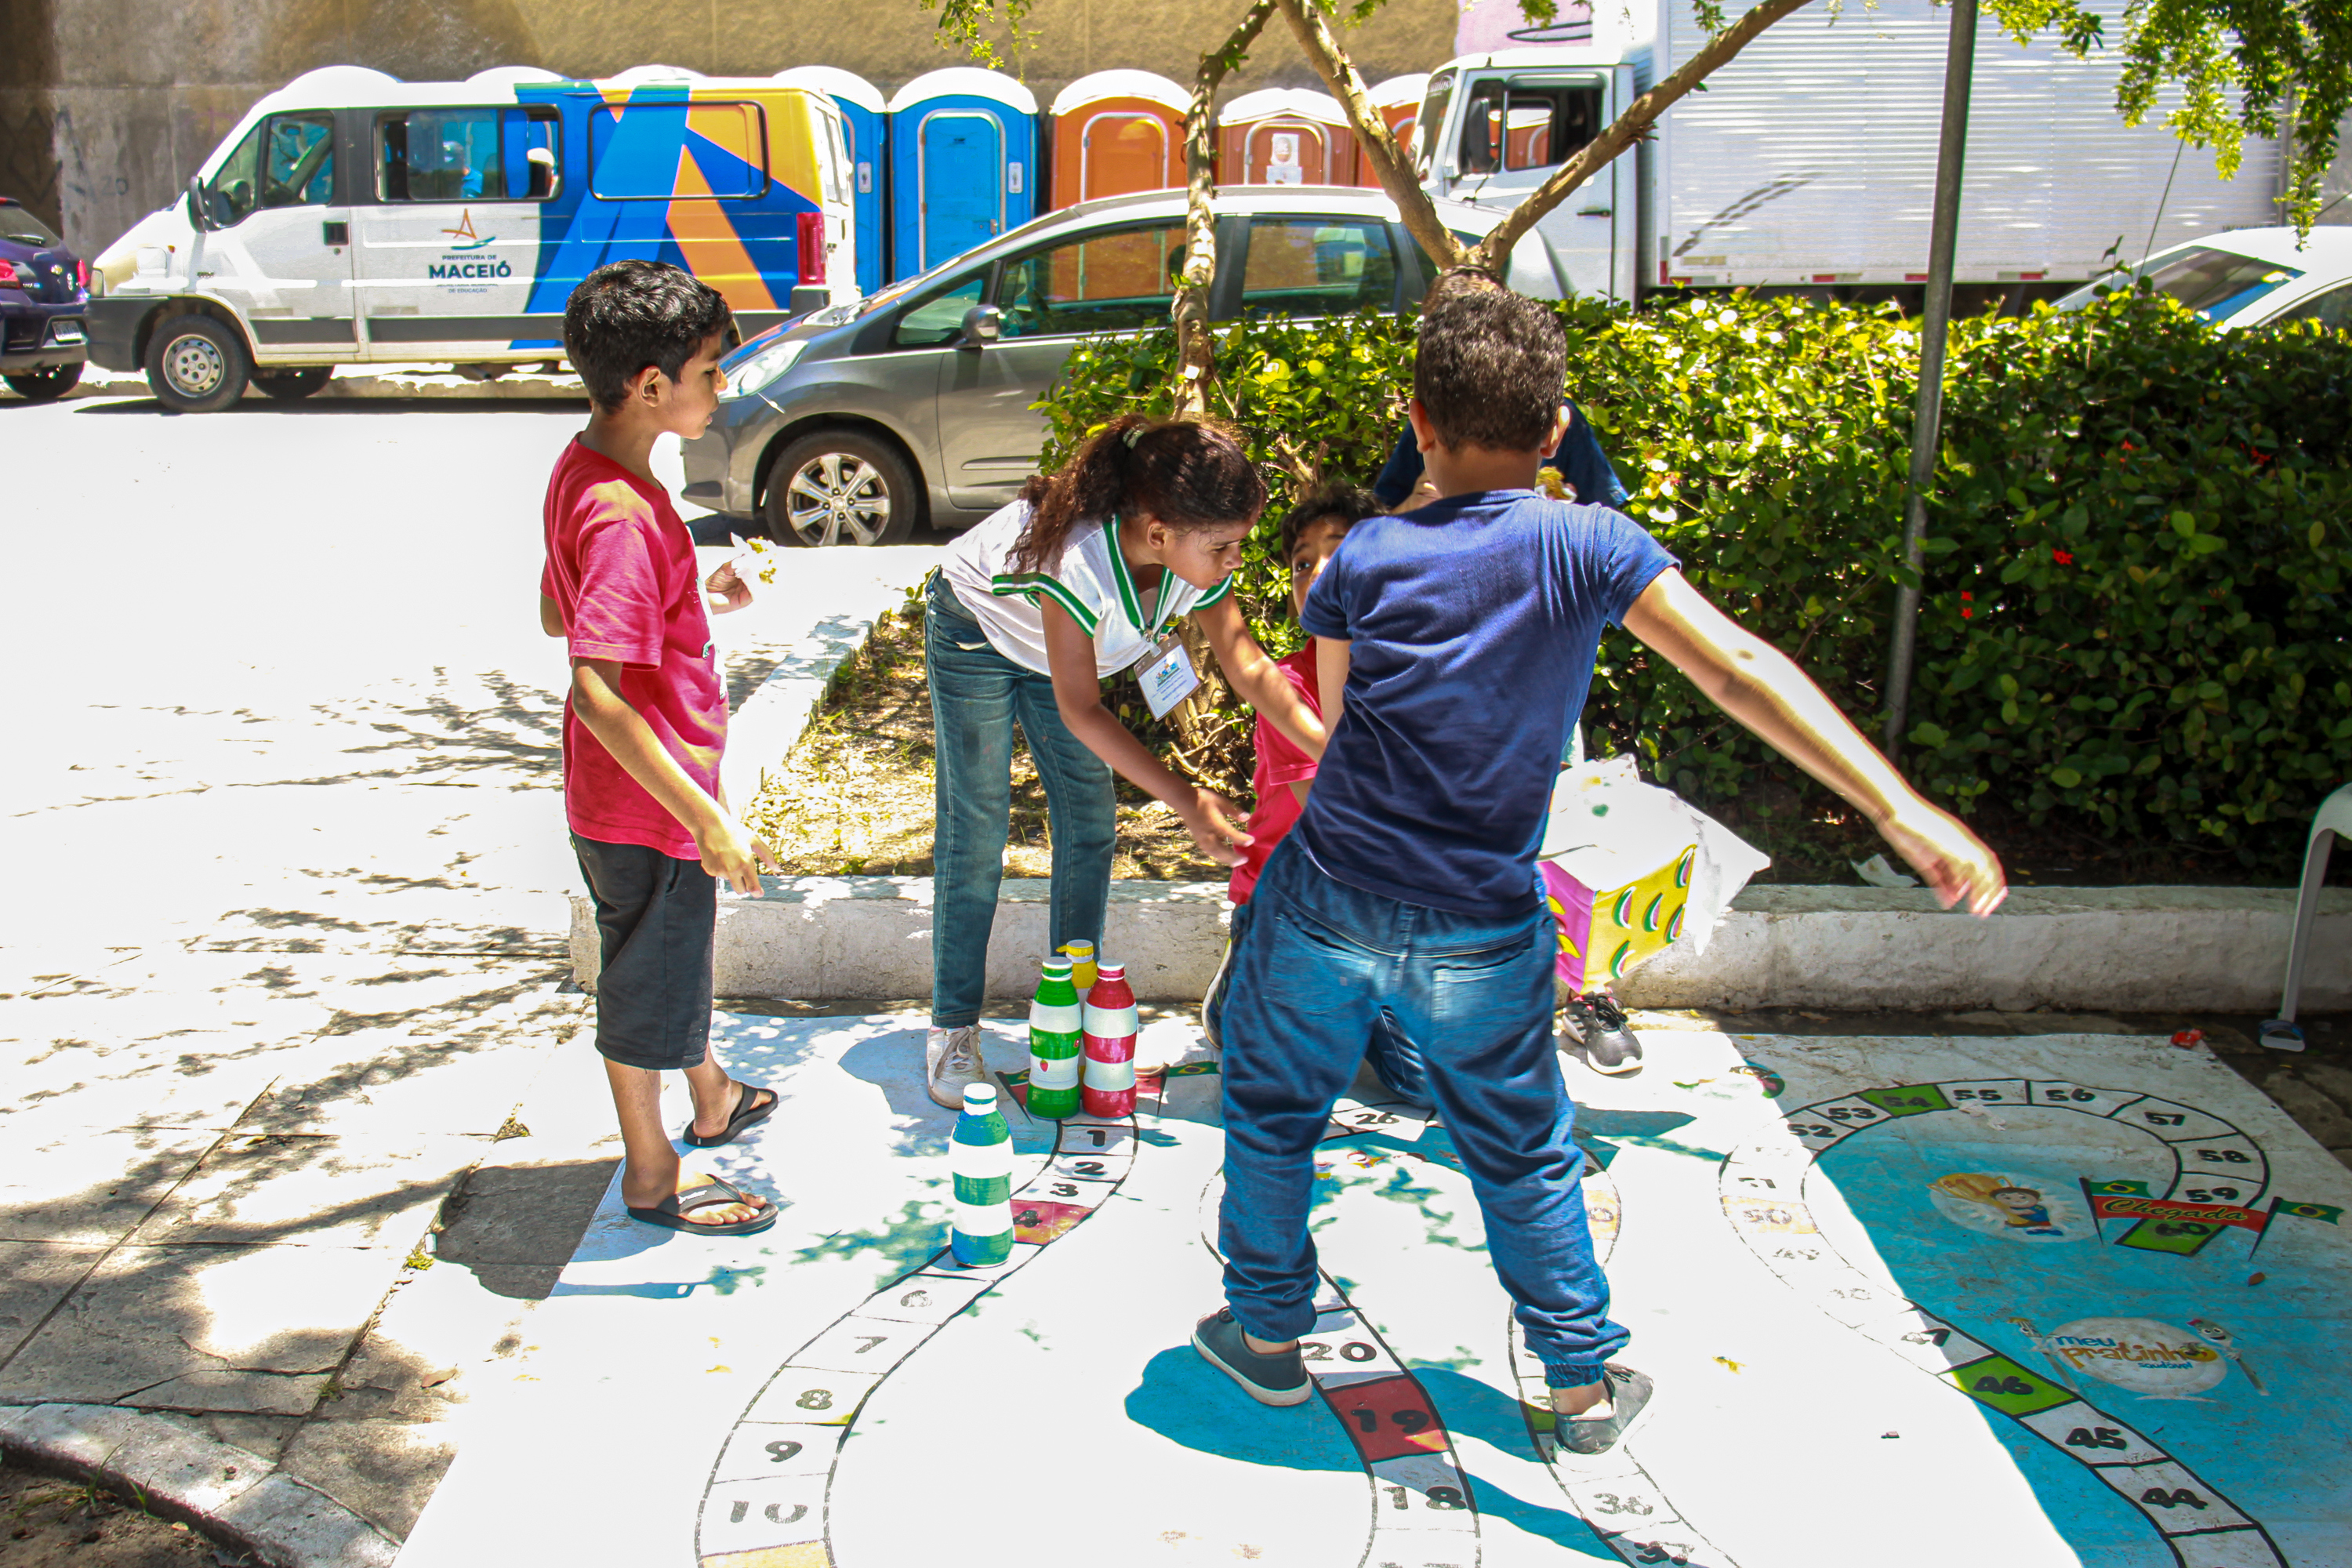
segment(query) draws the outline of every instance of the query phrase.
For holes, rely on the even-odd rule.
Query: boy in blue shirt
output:
[[[1490,1255],[1532,1352],[1544,1363],[1563,1448],[1585,1456],[1612,1448],[1651,1397],[1650,1378],[1611,1362],[1630,1336],[1612,1321],[1582,1205],[1571,1104],[1550,1041],[1554,930],[1537,891],[1534,863],[1568,727],[1581,709],[1603,625],[1621,623],[1739,721],[1865,813],[1946,902],[1989,915],[2006,893],[1999,861],[1961,823],[1915,792],[1791,660],[1701,599],[1664,549],[1621,512],[1546,499],[1531,487],[1566,425],[1564,339],[1548,308],[1507,291],[1449,298],[1421,323],[1411,419],[1440,499],[1411,515],[1360,522],[1309,593],[1301,622],[1317,640],[1328,744],[1301,820],[1263,869],[1223,1011],[1226,1188],[1219,1224],[1228,1305],[1195,1328],[1194,1347],[1262,1404],[1301,1405],[1311,1394],[1296,1341],[1313,1321],[1317,1258],[1308,1234],[1313,1152],[1382,1011],[1417,1055],[1483,1210]]]

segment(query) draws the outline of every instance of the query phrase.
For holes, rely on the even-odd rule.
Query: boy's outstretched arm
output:
[[[1668,569],[1653,581],[1624,616],[1625,628],[1689,677],[1705,695],[1760,738],[1865,814],[1897,852],[1926,879],[1947,908],[1958,904],[1976,916],[1990,915],[2006,897],[2005,876],[1996,856],[1958,820],[1918,794],[1795,663],[1777,648],[1739,626],[1703,597],[1678,571]]]
[[[1239,694],[1310,757],[1320,758],[1328,734],[1318,715],[1301,700],[1297,691],[1255,638],[1231,595],[1194,617],[1210,643],[1223,673]]]

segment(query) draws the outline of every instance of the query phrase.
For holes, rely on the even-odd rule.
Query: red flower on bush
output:
[[[2063,566],[2073,564],[2074,558],[2072,552],[2063,550],[2053,550],[2053,558],[2055,563]]]
[[[1961,618],[1972,618],[1973,613],[1972,609],[1964,606],[1960,611]],[[1958,595],[1964,603],[1971,601],[1973,597],[1972,593],[1963,592]]]

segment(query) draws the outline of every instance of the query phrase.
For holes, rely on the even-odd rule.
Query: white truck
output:
[[[1950,12],[1926,0],[1848,1],[1840,10],[1820,0],[1771,27],[1664,115],[1637,153],[1621,156],[1541,221],[1577,291],[1633,300],[1656,289],[1738,285],[1768,289],[1864,288],[1874,293],[1915,291],[1925,282]],[[2162,107],[2137,128],[2126,127],[2114,105],[2120,58],[2096,51],[2078,61],[2046,37],[2021,49],[1987,14],[1979,20],[1955,278],[1958,283],[2050,298],[2105,269],[2110,249],[2125,263],[2190,237],[2279,222],[2280,164],[2275,144],[2250,141],[2235,179],[2221,181],[2210,152],[2185,146],[2161,125]],[[1432,73],[1411,146],[1430,192],[1485,206],[1514,206],[1626,107],[1706,44],[1689,0],[1597,0],[1587,19],[1550,31],[1573,39],[1459,57]],[[2090,0],[2112,41],[2121,37],[2122,0]]]

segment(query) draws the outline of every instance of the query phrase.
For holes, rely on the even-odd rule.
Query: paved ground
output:
[[[0,621],[33,659],[0,765],[0,863],[10,867],[11,910],[0,935],[0,1405],[58,1401],[160,1410],[338,1495],[397,1540],[446,1459],[440,1369],[390,1338],[444,1203],[485,1156],[524,1134],[510,1114],[581,1021],[585,999],[561,990],[571,863],[562,831],[557,746],[562,660],[535,628],[541,495],[551,458],[582,419],[582,405],[518,400],[248,402],[228,415],[171,418],[142,399],[78,398],[52,406],[0,399],[0,438],[11,454],[10,529],[0,540]],[[822,634],[919,575],[935,552],[916,548],[796,561],[793,589],[717,625],[739,701]]]
[[[40,460],[12,468],[13,528],[0,542],[0,615],[37,662],[0,770],[0,857],[17,897],[0,935],[0,1405],[56,1401],[140,1410],[235,1446],[341,1501],[391,1542],[408,1534],[467,1430],[505,1434],[544,1370],[587,1365],[596,1348],[581,1312],[609,1290],[654,1334],[669,1323],[642,1279],[568,1275],[606,1199],[613,1169],[609,1110],[580,1026],[585,1000],[560,989],[567,862],[552,751],[562,667],[532,624],[544,467],[580,411],[530,401],[331,401],[178,420],[135,398],[34,407],[0,398],[0,433]],[[2310,1058],[2290,1061],[2244,1047],[2245,1019],[1864,1019],[1805,1015],[1643,1022],[1807,1035],[2140,1033],[2209,1023],[2221,1057],[2352,1164],[2352,1036],[2323,1020]],[[793,599],[719,624],[738,695],[833,635],[827,618],[874,585],[876,563],[840,552],[804,560]],[[728,1296],[738,1283],[719,1257],[688,1277],[686,1297]],[[787,1195],[804,1202],[824,1177],[812,1166]],[[901,1011],[876,1002],[814,1009],[833,1015]]]

